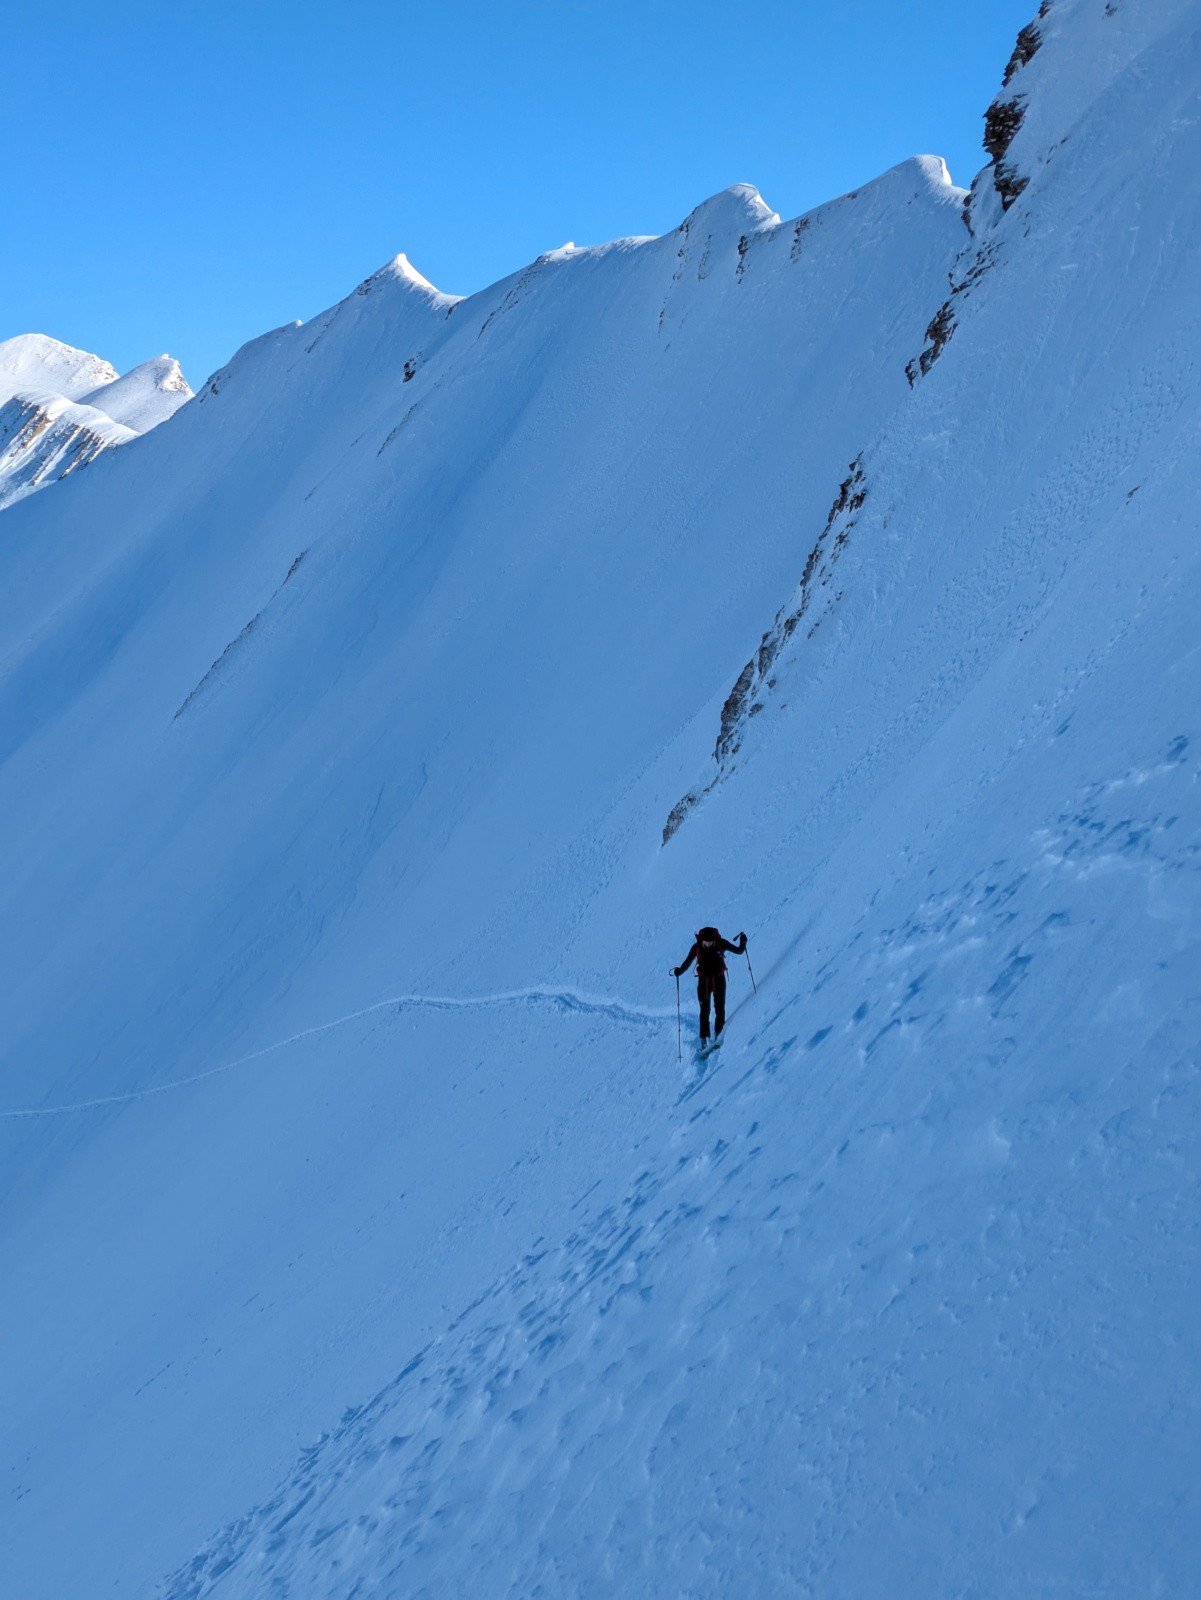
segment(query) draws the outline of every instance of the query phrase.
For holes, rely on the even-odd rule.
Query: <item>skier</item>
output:
[[[671,970],[677,979],[685,973],[695,959],[697,965],[698,997],[700,1008],[700,1037],[702,1050],[708,1045],[710,1030],[709,1017],[711,998],[713,1003],[715,1028],[715,1041],[719,1042],[725,1022],[726,976],[725,952],[742,954],[746,951],[747,937],[745,932],[740,932],[737,943],[726,941],[715,926],[700,929],[684,962]]]

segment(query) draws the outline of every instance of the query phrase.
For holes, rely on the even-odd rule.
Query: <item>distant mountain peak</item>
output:
[[[71,400],[81,400],[85,394],[117,379],[118,373],[111,364],[97,356],[40,333],[25,333],[0,342],[0,398],[6,399],[15,393],[29,389],[60,394]]]
[[[104,359],[37,332],[0,342],[0,506],[67,476],[111,447],[126,443],[165,421],[193,395],[177,360],[166,354],[151,358],[122,376]]]

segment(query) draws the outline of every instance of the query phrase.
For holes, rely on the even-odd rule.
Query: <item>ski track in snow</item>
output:
[[[116,1105],[132,1103],[182,1089],[241,1068],[302,1041],[332,1031],[367,1016],[388,1009],[466,1010],[525,1003],[554,1005],[566,1011],[586,1012],[638,1023],[659,1023],[674,1017],[675,1009],[638,1007],[618,1000],[585,994],[577,990],[536,987],[485,995],[460,997],[407,994],[386,998],[322,1023],[307,1028],[223,1064],[177,1080],[121,1094],[46,1107],[25,1107],[0,1110],[0,1119],[17,1119],[66,1115]]]
[[[1005,1410],[1026,1387],[1068,1409],[1095,1406],[1096,1385],[1133,1409],[1126,1350],[1109,1325],[1114,1281],[1139,1268],[1136,1226],[1178,1227],[1190,1207],[1182,1129],[1157,1148],[1158,1181],[1131,1189],[1138,1141],[1170,1107],[1172,1122],[1199,1081],[1195,1007],[1156,1034],[1149,1078],[1137,1051],[1095,1081],[1054,1070],[1012,1032],[1022,990],[1088,983],[1084,927],[1121,879],[1132,902],[1166,879],[1176,884],[1154,915],[1181,921],[1190,860],[1169,849],[1177,783],[1196,781],[1179,738],[1162,761],[1083,785],[1052,819],[967,873],[945,870],[918,903],[869,917],[804,981],[773,995],[762,983],[744,1040],[726,1042],[727,1060],[701,1067],[675,1100],[671,1133],[616,1194],[557,1238],[541,1238],[466,1304],[438,1337],[416,1347],[393,1377],[305,1447],[270,1497],[219,1531],[160,1587],[162,1600],[305,1592],[336,1600],[367,1592],[423,1597],[468,1591],[510,1596],[561,1593],[593,1485],[611,1484],[596,1545],[604,1565],[570,1593],[601,1595],[620,1571],[627,1593],[654,1593],[652,1573],[672,1570],[680,1595],[724,1595],[740,1561],[744,1593],[843,1594],[829,1550],[792,1545],[789,1521],[855,1522],[857,1439],[846,1414],[879,1402],[893,1418],[884,1443],[893,1492],[914,1504],[965,1471],[1007,1537],[1056,1505],[1054,1474],[1014,1484],[994,1457],[974,1457],[971,1430],[1005,1433]],[[998,1307],[1025,1306],[1032,1260],[1046,1257],[1064,1278],[1095,1277],[1098,1238],[1106,1245],[1104,1282],[1058,1312],[1053,1339],[1034,1320],[1023,1365],[990,1340]],[[749,1475],[738,1441],[778,1468],[766,1481],[772,1533],[750,1545],[738,1520],[716,1521],[723,1463]],[[968,1405],[955,1417],[941,1393],[919,1405],[923,1364],[954,1362],[964,1326],[981,1340]],[[950,1265],[967,1245],[949,1216],[970,1193],[984,1196],[986,1225],[973,1250],[973,1291],[948,1299]],[[911,1528],[885,1514],[878,1543],[898,1565],[897,1593],[917,1593]],[[1084,1331],[1112,1351],[1107,1371],[1056,1372],[1056,1350]],[[915,1067],[948,1035],[960,1039],[954,1086],[914,1084]],[[672,1519],[652,1514],[681,1455],[698,1461],[693,1496]],[[907,1167],[929,1161],[930,1187],[899,1213],[879,1200]],[[886,1593],[872,1540],[851,1555],[865,1595]],[[847,1185],[876,1194],[848,1243],[841,1222]],[[1051,1597],[1122,1592],[1068,1575],[1037,1590]],[[934,1416],[951,1445],[930,1462],[914,1446]],[[947,1553],[948,1593],[969,1593],[962,1550]],[[1079,1178],[1089,1164],[1111,1175],[1101,1204]],[[1044,1008],[1058,1047],[1072,1025]],[[793,1366],[799,1342],[810,1374],[798,1391]],[[832,1081],[815,1068],[834,1051],[840,1063]],[[1047,1185],[1026,1191],[1032,1164]]]

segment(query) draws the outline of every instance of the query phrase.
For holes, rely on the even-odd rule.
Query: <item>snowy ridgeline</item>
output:
[[[6,1585],[25,1600],[114,1591],[168,1597],[526,1596],[1131,1597],[1193,1593],[1201,1554],[1196,1311],[1201,1039],[1201,769],[1198,516],[1201,7],[1196,0],[1052,0],[1022,37],[986,124],[990,162],[966,198],[927,157],[791,223],[743,187],[706,202],[670,237],[559,251],[470,300],[441,296],[400,257],[328,314],[250,344],[165,428],[0,517],[0,933],[6,985],[1,1151]],[[673,965],[707,921],[750,932],[758,993],[732,958],[729,1038],[700,1065],[689,989],[678,1064]]]
[[[112,446],[125,443],[165,421],[193,395],[176,361],[165,355],[146,362],[121,378],[107,362],[42,335],[31,334],[0,341],[0,507],[64,478]]]

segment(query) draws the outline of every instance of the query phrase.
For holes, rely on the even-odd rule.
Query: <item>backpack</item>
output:
[[[697,965],[698,976],[714,977],[727,971],[719,930],[713,927],[704,927],[696,933]]]

